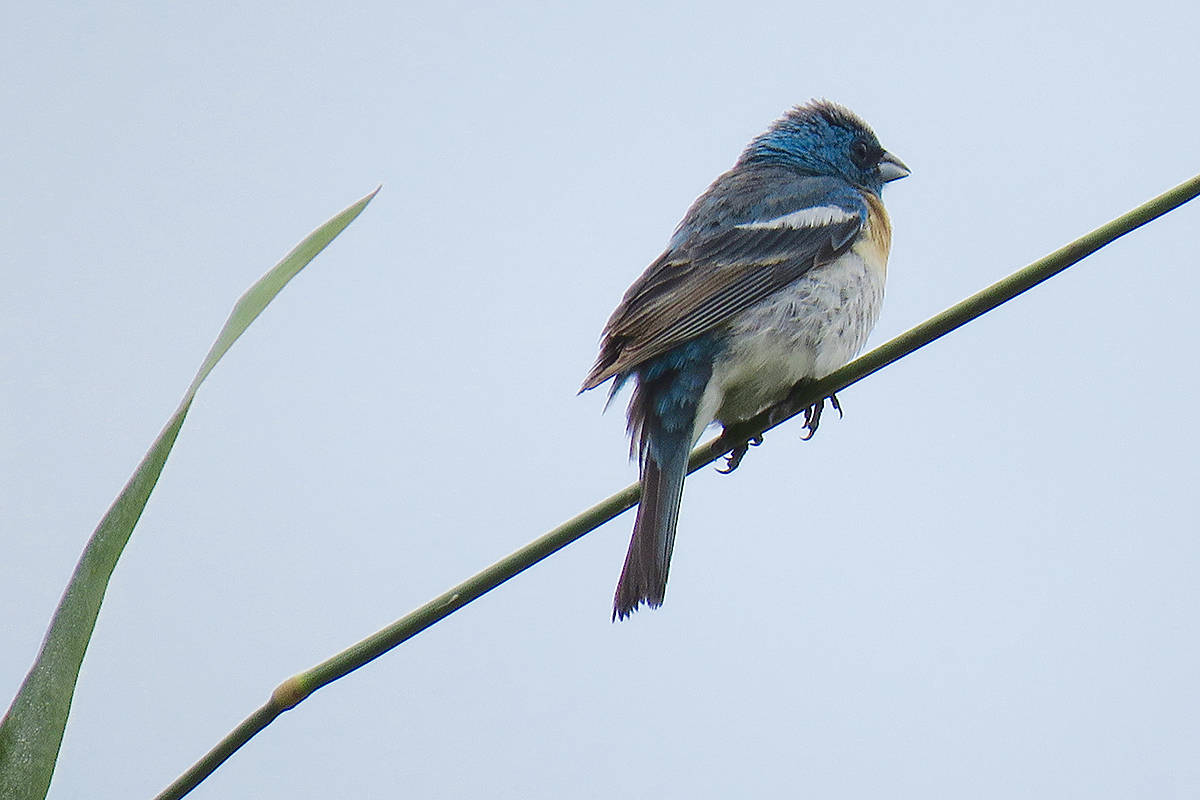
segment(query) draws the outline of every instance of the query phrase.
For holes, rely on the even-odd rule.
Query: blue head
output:
[[[765,132],[750,143],[739,159],[738,165],[764,163],[786,166],[805,174],[841,177],[853,185],[878,195],[884,183],[907,176],[909,171],[902,162],[884,149],[869,126],[850,110],[826,100],[815,100],[805,105],[795,107],[778,120]]]

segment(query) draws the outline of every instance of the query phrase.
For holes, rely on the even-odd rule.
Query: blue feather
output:
[[[719,337],[709,334],[689,341],[636,369],[637,385],[630,403],[628,417],[632,446],[636,446],[643,493],[626,559],[615,595],[613,617],[623,619],[644,602],[653,608],[663,603],[690,450],[695,438],[699,402],[712,375],[713,365],[723,345]]]

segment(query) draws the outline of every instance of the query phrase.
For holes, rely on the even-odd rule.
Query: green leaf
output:
[[[289,281],[355,219],[378,192],[378,188],[313,231],[239,299],[178,407],[90,538],[56,610],[36,660],[0,724],[0,798],[7,800],[41,800],[48,792],[78,676],[111,574],[154,488],[200,384],[237,339]]]

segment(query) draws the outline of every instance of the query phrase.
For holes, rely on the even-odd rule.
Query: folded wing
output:
[[[826,178],[795,176],[786,192],[775,191],[770,197],[756,196],[754,188],[769,181],[750,181],[736,203],[705,203],[710,196],[731,197],[722,180],[745,180],[745,174],[723,176],[696,203],[682,223],[672,246],[633,284],[605,327],[600,354],[582,388],[589,389],[718,326],[733,316],[791,284],[813,268],[836,259],[849,248],[864,225],[867,210],[861,196],[847,184]]]

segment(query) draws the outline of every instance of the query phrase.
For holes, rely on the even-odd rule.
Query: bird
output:
[[[849,362],[863,348],[881,308],[893,228],[880,198],[884,184],[910,175],[909,167],[882,147],[869,125],[849,109],[823,98],[792,107],[747,145],[731,169],[718,177],[691,205],[661,255],[632,284],[603,328],[598,358],[583,383],[580,393],[612,380],[609,403],[631,378],[634,382],[627,414],[631,458],[637,456],[642,494],[613,604],[613,621],[626,619],[643,605],[655,608],[663,604],[690,450],[713,422],[726,427],[748,419],[786,398],[797,386],[825,376]],[[730,456],[731,470],[745,449]]]

